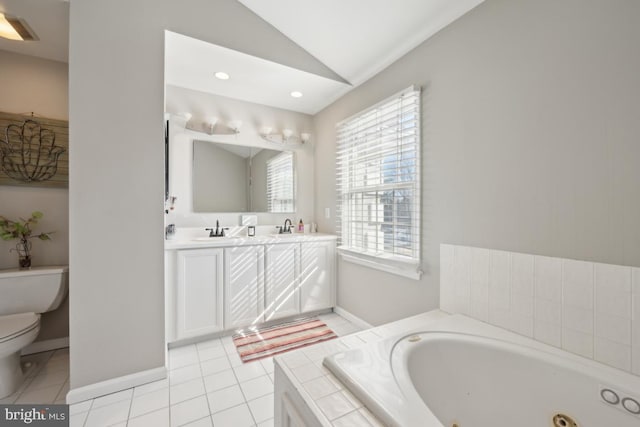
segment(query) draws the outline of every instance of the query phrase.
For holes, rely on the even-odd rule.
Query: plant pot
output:
[[[31,267],[31,256],[29,255],[24,255],[26,256],[20,255],[19,258],[19,268],[22,269],[30,269]]]

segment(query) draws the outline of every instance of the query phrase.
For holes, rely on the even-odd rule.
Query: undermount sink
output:
[[[270,235],[273,237],[282,238],[286,238],[297,237],[298,235],[299,234],[289,233],[284,233],[280,234],[278,233],[274,233]]]
[[[221,237],[220,236],[216,237],[199,237],[192,240],[197,241],[203,242],[207,241],[218,241],[241,238],[239,237],[241,236],[225,236]]]

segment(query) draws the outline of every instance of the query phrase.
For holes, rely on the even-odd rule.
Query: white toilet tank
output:
[[[27,312],[42,313],[56,309],[65,297],[68,289],[67,266],[50,266],[48,267],[36,267],[26,270],[13,269],[5,270],[0,270],[0,316]]]

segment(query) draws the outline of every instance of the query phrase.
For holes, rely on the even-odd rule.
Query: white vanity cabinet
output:
[[[336,250],[334,241],[311,241],[301,245],[300,282],[300,312],[306,312],[330,308],[335,306],[335,268]]]
[[[224,305],[225,309],[224,318],[224,324],[226,329],[254,324],[263,322],[264,316],[264,246],[237,246],[224,249]]]
[[[206,249],[191,249],[177,251],[176,264],[176,274],[175,339],[182,339],[223,331],[223,250],[219,248],[208,248]]]
[[[299,289],[300,281],[300,243],[278,243],[265,246],[266,253],[265,257],[266,261],[265,300],[265,321],[272,320],[300,313]]]
[[[335,306],[336,285],[335,280],[336,237],[322,235],[277,237],[267,236],[248,239],[222,239],[203,242],[199,240],[170,242],[166,246],[166,296],[167,342],[178,345],[196,340],[219,332],[232,330],[304,313],[329,309]]]

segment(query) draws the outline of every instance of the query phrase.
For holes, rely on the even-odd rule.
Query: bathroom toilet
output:
[[[19,388],[23,381],[23,374],[20,362],[21,350],[33,342],[36,338],[40,330],[40,313],[51,311],[56,309],[64,299],[67,293],[67,277],[68,268],[64,266],[54,267],[37,267],[27,270],[12,269],[8,270],[0,270],[0,399],[11,395]]]

